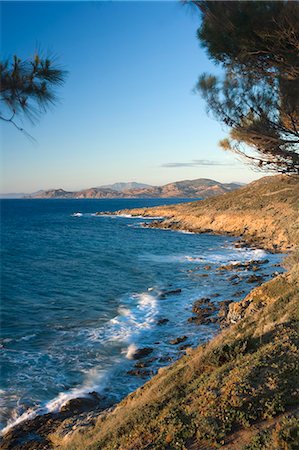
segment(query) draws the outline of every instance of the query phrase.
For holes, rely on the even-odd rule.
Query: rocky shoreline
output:
[[[24,421],[16,425],[5,434],[0,443],[0,449],[48,449],[53,447],[49,437],[53,431],[59,430],[60,435],[72,433],[79,428],[84,429],[93,427],[100,416],[110,413],[116,405],[113,405],[109,399],[102,397],[97,392],[90,392],[87,396],[71,399],[57,412],[38,415],[30,420]],[[204,325],[215,324],[224,329],[235,322],[234,305],[237,298],[226,300],[218,301],[219,293],[215,292],[209,297],[200,297],[193,302],[187,322],[193,325]],[[237,263],[217,266],[216,272],[231,274],[228,278],[228,282],[234,285],[246,278],[248,283],[259,285],[264,281],[266,275],[254,275],[270,262],[265,258],[264,260],[253,260],[242,263]],[[153,348],[149,347],[135,348],[130,358],[136,361],[132,369],[127,372],[129,375],[147,379],[158,373],[150,367],[157,358],[152,356]],[[190,346],[187,335],[175,337],[168,343],[176,347],[179,353],[185,354]],[[178,295],[182,292],[181,288],[161,290],[159,296],[162,300],[174,295]],[[164,326],[168,321],[168,317],[159,317],[156,326]],[[159,359],[167,364],[173,363],[172,359],[166,355]],[[242,298],[244,291],[240,290],[234,294],[234,297]],[[207,273],[212,269],[211,265],[205,265],[204,269]],[[189,271],[196,272],[196,268]],[[275,269],[273,276],[277,273]]]
[[[285,175],[277,175],[263,178],[233,192],[225,194],[209,199],[182,204],[145,208],[98,213],[100,215],[114,215],[150,218],[157,219],[143,225],[152,228],[157,228],[196,233],[208,233],[240,237],[240,246],[259,247],[271,252],[288,252],[294,250],[299,240],[299,229],[298,218],[299,214],[298,197],[299,176],[289,177]]]
[[[281,176],[267,177],[235,192],[213,199],[170,207],[162,207],[114,212],[110,214],[129,214],[133,216],[152,217],[165,217],[145,225],[151,228],[162,228],[171,230],[204,233],[222,234],[241,237],[236,246],[257,246],[272,252],[287,252],[295,248],[298,242],[298,185],[296,180]],[[102,415],[111,417],[110,413],[114,407],[95,393],[90,393],[88,398],[71,400],[65,407],[64,411],[37,417],[30,421],[24,422],[9,430],[0,444],[0,449],[45,449],[52,448],[53,441],[50,436],[53,432],[62,437],[76,430],[92,428]],[[243,317],[263,307],[263,302],[256,303],[255,289],[242,300],[242,289],[236,294],[242,301],[225,300],[216,305],[212,298],[204,297],[196,300],[193,305],[189,323],[200,324],[218,323],[225,328],[238,324]],[[133,376],[147,376],[151,362],[150,349],[138,349],[138,351]],[[251,273],[246,282],[263,287],[264,276],[259,274],[262,264],[257,261],[249,261]],[[238,284],[241,271],[249,269],[245,264],[220,266],[219,271],[233,271],[228,282]],[[187,351],[186,336],[179,336],[173,339],[172,345],[178,345],[182,351]],[[158,326],[163,326],[167,321],[167,317],[159,318]],[[279,280],[283,280],[275,268],[272,275]],[[161,295],[172,295],[170,291]],[[207,265],[206,270],[211,270]]]

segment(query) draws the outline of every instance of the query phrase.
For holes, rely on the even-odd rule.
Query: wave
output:
[[[82,385],[76,387],[60,393],[54,398],[38,408],[30,408],[17,417],[12,418],[1,431],[1,435],[5,434],[13,427],[27,420],[31,420],[37,416],[49,413],[59,412],[66,403],[72,399],[80,397],[87,397],[92,391],[101,392],[105,388],[112,372],[124,358],[130,359],[137,349],[136,343],[140,340],[142,332],[148,329],[154,325],[156,316],[158,312],[157,297],[151,293],[146,292],[138,294],[132,294],[122,299],[122,303],[118,309],[118,314],[102,327],[93,330],[87,329],[80,332],[89,340],[102,342],[101,344],[117,343],[121,345],[121,349],[118,355],[110,358],[109,365],[105,364],[105,367],[99,365],[87,371]],[[24,338],[30,339],[33,336],[28,336]]]
[[[10,429],[23,422],[34,419],[37,415],[43,415],[49,413],[55,413],[60,411],[63,406],[73,399],[76,398],[88,397],[90,393],[95,391],[99,392],[104,389],[107,383],[109,371],[107,369],[103,370],[100,367],[89,369],[86,375],[86,379],[80,387],[73,388],[68,391],[59,393],[55,398],[48,402],[43,406],[36,408],[30,408],[18,417],[11,420],[1,431],[2,436],[6,434]]]

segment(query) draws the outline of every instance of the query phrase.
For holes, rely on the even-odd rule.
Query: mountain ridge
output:
[[[67,191],[63,189],[51,189],[38,192],[24,196],[24,198],[43,198],[47,199],[68,198],[76,198],[80,199],[89,198],[156,198],[207,198],[222,194],[242,187],[243,183],[223,183],[210,179],[201,178],[194,180],[184,180],[170,183],[160,186],[153,186],[140,183],[118,183],[85,189],[77,191]],[[115,190],[117,186],[119,190]]]

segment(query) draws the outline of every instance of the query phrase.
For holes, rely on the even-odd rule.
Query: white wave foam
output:
[[[75,212],[77,213],[73,213],[72,216],[73,217],[80,217],[84,215],[80,212]]]
[[[196,234],[196,233],[191,231],[185,230],[177,230],[177,232],[184,234]]]
[[[132,342],[138,340],[140,334],[143,330],[152,326],[155,321],[154,319],[157,313],[157,299],[152,295],[147,292],[145,293],[129,295],[118,309],[118,315],[109,321],[105,326],[98,329],[90,330],[86,330],[87,338],[94,341],[99,340],[103,344],[115,341],[117,342],[130,344],[122,353],[126,358],[131,359],[137,348]],[[58,412],[70,399],[87,396],[92,391],[100,392],[105,386],[109,370],[106,366],[105,370],[99,366],[88,371],[85,379],[81,386],[60,393],[53,399],[41,407],[29,409],[18,417],[10,421],[7,425],[1,432],[3,435],[13,427],[25,421],[30,420],[37,416],[51,412]],[[120,355],[111,360],[111,368],[119,361]]]
[[[150,220],[163,219],[163,217],[159,216],[146,216],[140,215],[122,214],[115,214],[113,215],[114,217],[125,218],[139,219]]]
[[[74,398],[78,398],[87,397],[89,393],[96,391],[99,392],[105,388],[107,378],[108,370],[102,370],[98,367],[96,367],[87,372],[85,381],[80,387],[74,388],[68,391],[59,393],[55,398],[48,402],[44,406],[34,409],[32,407],[18,417],[9,421],[6,427],[1,430],[1,436],[5,435],[11,428],[25,421],[34,419],[36,416],[45,414],[59,412],[64,405]]]
[[[125,355],[127,359],[133,359],[134,355],[135,354],[137,350],[137,346],[134,344],[130,344],[127,349],[123,352]]]

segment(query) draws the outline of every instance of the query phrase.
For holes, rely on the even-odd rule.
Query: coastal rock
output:
[[[169,344],[174,345],[176,345],[183,342],[187,340],[189,338],[186,336],[180,336],[182,337],[178,337],[170,341],[169,340]]]
[[[163,298],[162,299],[168,296],[180,294],[182,291],[182,289],[178,288],[176,289],[168,290],[164,290],[160,293],[159,298]]]
[[[201,313],[202,311],[202,305],[212,304],[210,298],[206,297],[202,297],[194,302],[192,307],[192,311],[195,313]]]
[[[144,347],[146,348],[141,348],[136,350],[132,356],[132,359],[138,359],[136,360],[143,358],[147,356],[153,352],[153,348],[149,347]]]
[[[243,290],[239,290],[241,291],[238,291],[232,295],[235,297],[239,297],[241,296],[246,292]]]
[[[206,315],[207,316],[202,315],[198,315],[196,316],[192,316],[188,318],[188,322],[191,323],[197,324],[198,325],[207,324],[211,323],[211,318]]]
[[[88,411],[99,406],[101,399],[101,397],[95,392],[91,392],[85,397],[80,397],[69,400],[66,404],[62,406],[60,411],[63,412],[69,412],[73,414],[77,414]]]
[[[184,344],[180,346],[177,348],[181,351],[184,351],[185,350],[189,347],[191,346],[188,344]]]
[[[169,319],[165,318],[162,318],[157,320],[157,325],[160,325],[158,326],[162,325],[167,324],[165,323],[169,322]]]
[[[128,371],[127,370],[127,374],[134,376],[135,376],[143,378],[148,377],[154,374],[152,370],[132,369]]]
[[[146,360],[137,362],[134,366],[134,367],[139,369],[142,368],[148,367],[151,363],[157,360],[157,358],[153,357],[154,358],[150,358]]]
[[[252,275],[248,278],[247,283],[250,283],[261,282],[265,279],[263,278],[265,277],[256,275]]]
[[[228,281],[232,281],[240,278],[239,275],[236,274],[231,276],[228,278]]]
[[[170,362],[173,361],[173,358],[170,356],[163,356],[159,358],[159,362],[164,362],[162,363],[166,362]]]
[[[229,310],[229,305],[234,302],[231,300],[225,300],[221,302],[219,302],[219,308],[218,317],[220,321],[225,321],[227,317]]]

